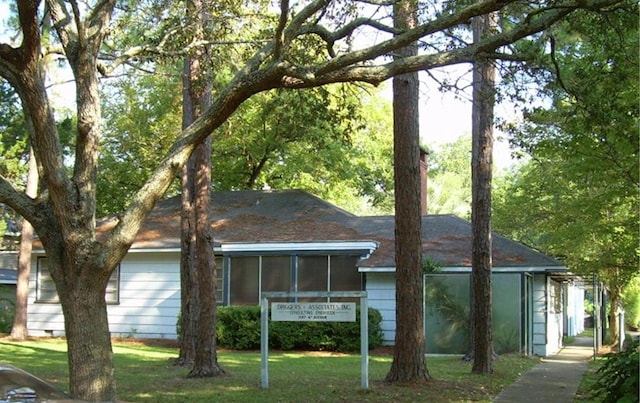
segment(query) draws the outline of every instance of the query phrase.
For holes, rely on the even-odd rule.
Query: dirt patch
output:
[[[140,347],[145,346],[155,347],[172,348],[179,348],[179,341],[170,339],[147,339],[125,338],[112,338],[112,343],[121,345],[130,346],[136,346]]]

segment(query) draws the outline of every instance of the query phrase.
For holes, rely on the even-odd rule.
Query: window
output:
[[[230,265],[230,305],[257,305],[259,301],[259,257],[254,256],[248,257],[232,257]]]
[[[215,296],[217,305],[223,305],[224,300],[223,299],[223,257],[220,255],[215,255],[215,267],[216,267],[214,280],[215,284]]]
[[[328,256],[302,256],[298,257],[298,291],[358,291],[362,289],[361,278],[361,274],[357,271],[356,264],[358,258],[356,256],[336,255],[330,255]],[[348,299],[332,298],[332,301],[345,301],[354,299]],[[314,298],[305,300],[327,300]]]
[[[298,266],[297,277],[298,281],[297,286],[297,291],[329,291],[329,283],[328,279],[329,269],[329,256],[298,256]],[[300,298],[299,301],[326,301],[326,298]]]
[[[261,259],[261,291],[291,291],[291,256],[263,256]],[[282,301],[287,299],[272,299],[272,301]]]
[[[37,260],[36,296],[36,302],[49,303],[58,303],[59,299],[54,282],[49,270],[46,257],[39,257]],[[118,266],[112,274],[107,284],[105,295],[105,299],[108,304],[117,304],[119,301],[119,277],[120,267]]]
[[[362,278],[356,267],[356,265],[358,258],[353,256],[329,256],[330,260],[330,291],[358,291],[362,290]],[[359,302],[359,298],[332,298],[332,301],[337,302],[341,301],[344,302]]]
[[[361,276],[356,267],[358,256],[346,256],[342,255],[334,256],[323,255],[309,256],[234,256],[230,257],[228,280],[229,294],[229,305],[259,305],[262,291],[358,291],[362,289]],[[325,298],[300,299],[300,301],[310,301],[314,300],[327,301]],[[275,301],[280,299],[271,299]]]

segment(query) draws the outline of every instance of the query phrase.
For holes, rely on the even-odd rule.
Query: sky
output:
[[[461,136],[471,136],[471,92],[457,95],[452,92],[440,92],[436,82],[428,78],[426,74],[421,74],[420,103],[419,111],[420,115],[420,132],[421,144],[436,148],[441,145],[454,142]],[[514,162],[511,158],[508,142],[504,138],[504,134],[495,128],[494,133],[494,151],[493,156],[494,164],[498,169],[507,168]],[[495,114],[504,117],[515,118],[513,108],[509,109],[508,105],[496,105]],[[451,68],[460,72],[466,71],[466,66],[460,66]],[[467,80],[470,86],[471,77]]]

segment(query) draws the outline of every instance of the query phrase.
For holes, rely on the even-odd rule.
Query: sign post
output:
[[[268,320],[269,306],[267,301],[271,298],[360,298],[361,360],[361,389],[368,390],[368,307],[366,291],[343,291],[329,292],[317,291],[315,292],[263,292],[261,300],[261,388],[268,388]],[[356,314],[355,303],[317,302],[308,303],[290,302],[272,302],[271,307],[271,320],[276,321],[315,321],[338,322],[352,322],[356,320]]]

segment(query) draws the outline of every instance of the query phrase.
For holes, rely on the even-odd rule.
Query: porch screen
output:
[[[259,298],[259,257],[255,256],[247,257],[235,257],[231,260],[230,275],[230,303],[233,305],[245,305],[258,304]]]
[[[427,353],[454,354],[466,354],[470,349],[469,338],[471,287],[470,274],[464,273],[427,275],[425,279],[425,336]],[[521,273],[493,273],[492,278],[493,338],[495,351],[499,354],[510,352],[519,351],[521,344]]]
[[[291,278],[290,273],[290,256],[248,256],[246,257],[234,257],[231,259],[230,272],[230,305],[255,305],[259,304],[260,296],[260,291],[290,291]]]
[[[306,255],[298,256],[284,255],[280,256],[265,255],[261,256],[232,256],[229,260],[228,279],[229,305],[255,305],[259,304],[261,292],[270,291],[358,291],[362,290],[361,274],[357,271],[356,264],[358,256],[340,255]],[[332,300],[341,301],[346,299],[333,298]],[[320,298],[321,302],[327,298]]]

